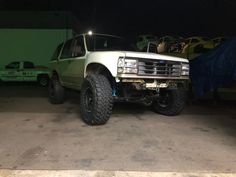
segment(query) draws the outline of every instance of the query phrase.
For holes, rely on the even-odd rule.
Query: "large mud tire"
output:
[[[65,89],[61,84],[58,78],[59,77],[53,76],[50,81],[49,84],[48,88],[49,92],[49,101],[53,104],[60,104],[64,103],[65,99]]]
[[[175,116],[179,114],[183,109],[185,105],[186,99],[186,93],[185,89],[181,88],[177,88],[179,89],[171,89],[169,90],[165,89],[161,90],[160,95],[160,97],[153,101],[153,102],[152,106],[155,112],[163,115],[170,116]]]
[[[111,114],[112,114],[113,101],[111,85],[106,77],[102,75],[90,75],[85,78],[85,79],[82,86],[80,97],[80,110],[82,119],[86,124],[91,125],[102,125],[106,123],[109,119]]]

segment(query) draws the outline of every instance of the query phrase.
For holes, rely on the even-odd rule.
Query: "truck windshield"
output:
[[[86,40],[87,50],[90,51],[106,51],[123,50],[130,50],[127,43],[124,38],[114,36],[104,35],[87,35],[85,36]]]

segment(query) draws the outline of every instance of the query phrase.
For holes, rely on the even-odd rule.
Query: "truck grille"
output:
[[[160,60],[139,60],[138,63],[138,75],[142,75],[159,76],[176,77],[181,75],[181,62],[172,61]]]

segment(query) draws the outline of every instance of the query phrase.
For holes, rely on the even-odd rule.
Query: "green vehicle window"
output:
[[[19,69],[20,66],[20,62],[13,62],[9,64],[4,68],[9,69]]]
[[[35,68],[34,64],[31,62],[24,62],[24,69],[30,69]]]

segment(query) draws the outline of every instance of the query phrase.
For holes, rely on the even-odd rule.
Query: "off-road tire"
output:
[[[48,91],[49,89],[49,101],[53,104],[60,104],[64,103],[65,99],[65,88],[61,85],[59,80],[58,77],[54,76],[53,76],[49,82]]]
[[[186,99],[186,90],[183,88],[179,88],[177,89],[165,89],[161,90],[160,95],[160,97],[153,101],[152,107],[155,112],[163,115],[170,116],[175,116],[179,114],[183,109],[185,105]],[[163,100],[164,99],[167,98],[167,100],[164,105]]]
[[[40,85],[44,87],[46,87],[48,85],[49,79],[47,76],[40,76],[39,75],[38,80],[39,85]]]
[[[81,91],[80,96],[80,110],[82,119],[86,124],[91,125],[102,125],[106,123],[109,119],[111,114],[112,114],[113,101],[111,85],[106,77],[102,75],[88,75],[84,80]]]

